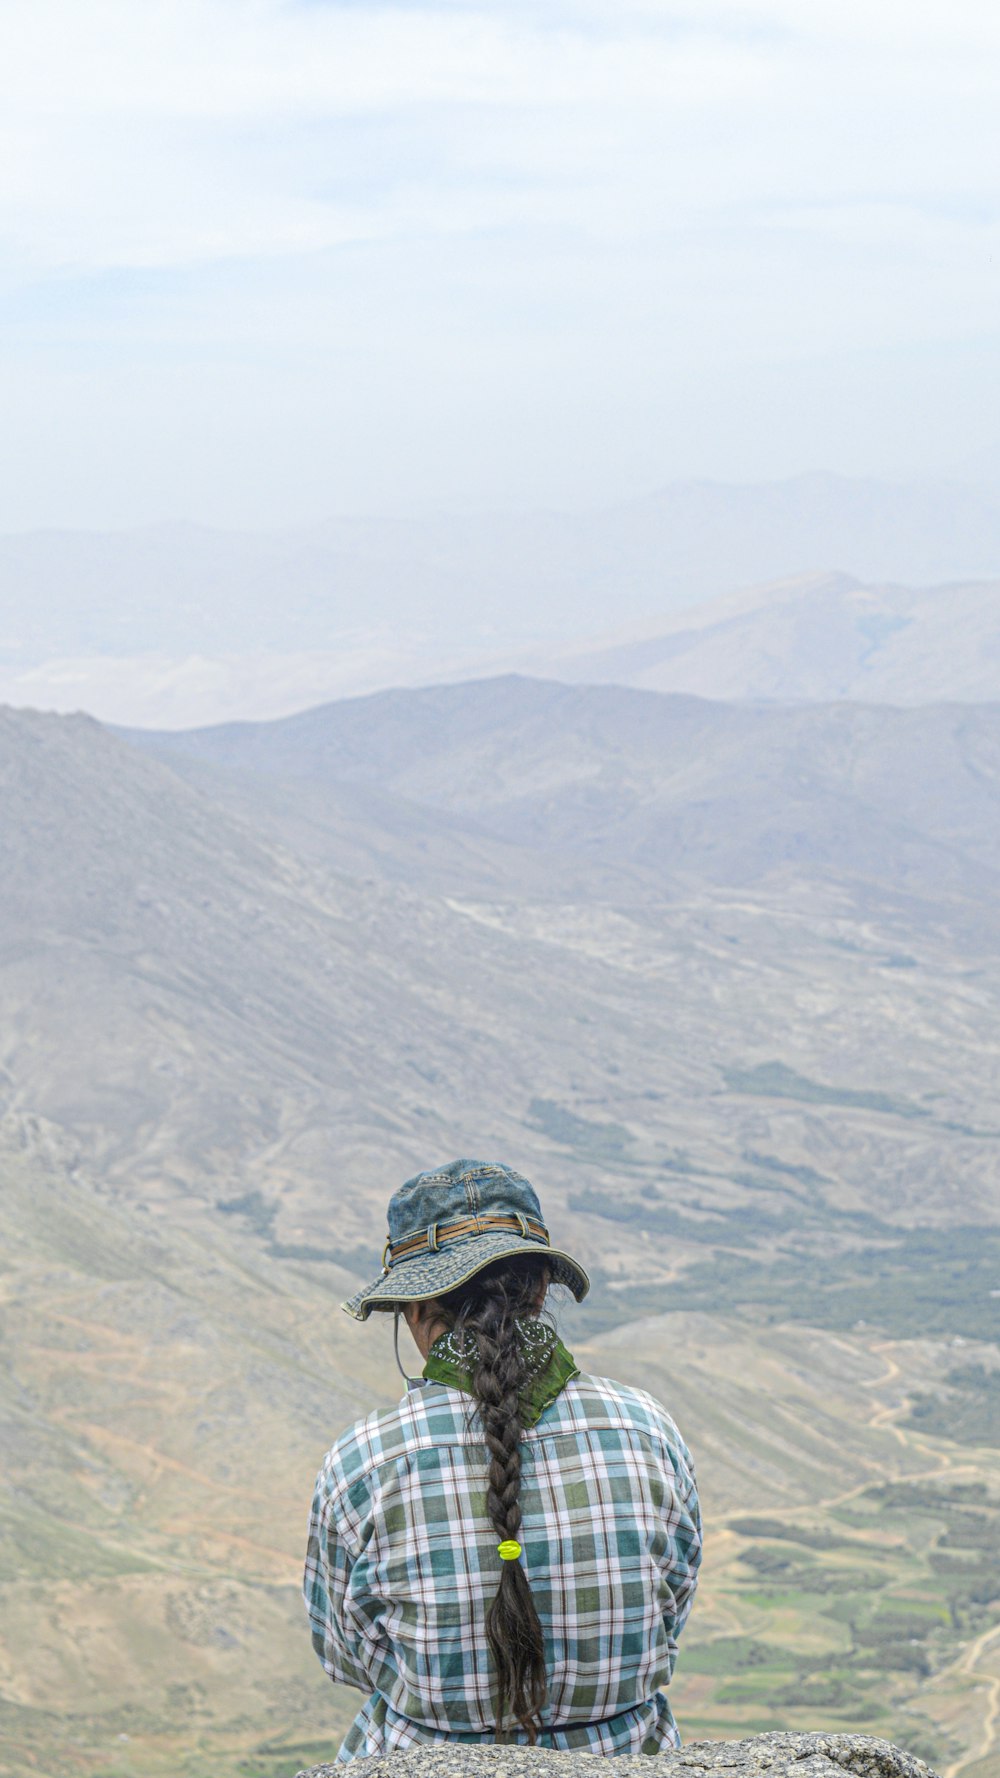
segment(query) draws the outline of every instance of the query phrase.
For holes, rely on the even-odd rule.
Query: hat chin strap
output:
[[[394,1306],[394,1350],[397,1366],[406,1383],[408,1392],[422,1388],[428,1380],[422,1377],[416,1378],[410,1377],[403,1366],[398,1349],[400,1314],[400,1306],[397,1302]]]

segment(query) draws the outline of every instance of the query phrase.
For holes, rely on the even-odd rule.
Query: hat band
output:
[[[517,1231],[524,1239],[538,1241],[548,1246],[550,1242],[548,1230],[542,1223],[518,1213],[510,1215],[486,1215],[460,1218],[449,1222],[436,1222],[420,1232],[403,1238],[395,1243],[387,1241],[383,1255],[383,1273],[387,1272],[394,1264],[429,1252],[436,1252],[442,1246],[475,1235],[502,1230]]]

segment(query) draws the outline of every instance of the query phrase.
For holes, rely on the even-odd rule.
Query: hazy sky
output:
[[[981,0],[689,0],[685,8],[611,0],[379,6],[371,0],[5,0],[0,19],[1,530],[49,524],[111,525],[182,516],[227,524],[303,522],[334,511],[407,510],[456,500],[482,506],[594,503],[691,475],[749,480],[820,467],[863,473],[1000,469],[1000,8]]]

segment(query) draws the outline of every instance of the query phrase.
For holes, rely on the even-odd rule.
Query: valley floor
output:
[[[313,1476],[324,1447],[351,1418],[398,1393],[387,1328],[350,1326],[318,1269],[266,1261],[249,1239],[201,1249],[172,1240],[170,1266],[135,1208],[78,1198],[75,1222],[64,1210],[55,1244],[36,1156],[31,1168],[33,1213],[47,1240],[10,1252],[0,1286],[12,1357],[2,1385],[19,1485],[7,1493],[2,1601],[0,1770],[9,1778],[68,1771],[90,1778],[281,1778],[334,1752],[357,1699],[326,1684],[312,1655],[298,1593],[303,1528]],[[1000,1757],[1000,1450],[927,1433],[913,1410],[956,1357],[953,1340],[889,1340],[868,1329],[846,1333],[691,1312],[650,1317],[574,1340],[571,1311],[564,1330],[583,1367],[648,1388],[671,1408],[697,1458],[709,1534],[701,1590],[683,1642],[672,1697],[685,1739],[734,1737],[775,1727],[873,1732],[926,1756],[946,1778],[994,1778]],[[990,1350],[961,1341],[963,1364]]]

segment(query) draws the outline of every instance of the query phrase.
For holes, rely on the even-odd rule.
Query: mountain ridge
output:
[[[894,583],[871,583],[843,574],[801,575],[743,591],[603,639],[595,638],[567,650],[538,654],[538,664],[556,677],[588,683],[617,683],[725,700],[799,702],[855,701],[904,707],[933,703],[994,701],[1000,694],[1000,581],[976,580],[914,588]]]
[[[720,881],[751,881],[787,864],[832,859],[843,831],[845,869],[864,871],[864,852],[890,849],[896,827],[904,850],[921,832],[923,880],[930,884],[945,867],[943,846],[958,846],[963,862],[953,887],[989,896],[991,872],[1000,866],[995,815],[1000,801],[1000,704],[883,708],[845,702],[833,705],[738,705],[616,686],[583,687],[510,676],[457,685],[369,694],[268,723],[228,725],[181,734],[126,731],[130,744],[175,762],[195,760],[218,771],[320,785],[364,784],[450,818],[469,819],[501,841],[545,850],[551,856],[595,856],[674,877],[686,870]],[[881,870],[898,887],[905,874],[901,860]]]

